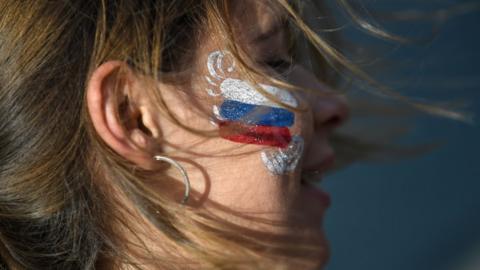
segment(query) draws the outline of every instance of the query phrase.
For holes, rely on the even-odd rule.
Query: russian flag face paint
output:
[[[296,167],[304,150],[304,141],[301,136],[295,135],[292,139],[290,144],[285,148],[269,151],[262,151],[261,156],[262,160],[268,169],[272,172],[276,174],[283,174],[290,171],[293,171]]]
[[[292,139],[289,129],[285,127],[264,126],[243,124],[240,122],[224,121],[219,122],[220,132],[220,136],[226,139],[236,142],[254,144],[272,146],[282,148],[287,148]]]
[[[265,126],[288,127],[292,126],[294,123],[294,113],[282,108],[277,108],[260,105],[254,105],[226,99],[222,104],[219,111],[221,118],[230,121],[240,122],[251,125]]]
[[[247,82],[242,80],[228,77],[227,75],[235,71],[235,64],[233,56],[227,51],[214,51],[209,55],[207,66],[210,76],[205,77],[209,86],[207,93],[212,96],[223,96],[223,103],[219,106],[213,106],[212,110],[222,138],[235,142],[270,146],[275,148],[262,152],[261,158],[268,170],[275,174],[284,174],[294,170],[303,152],[303,138],[297,135],[291,136],[289,128],[295,124],[295,114],[277,104],[257,91],[254,87]],[[298,103],[294,96],[288,91],[274,86],[259,84],[258,86],[284,103],[292,107],[298,107]]]

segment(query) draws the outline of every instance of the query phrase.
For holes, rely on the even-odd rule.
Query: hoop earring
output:
[[[181,204],[185,204],[188,201],[190,193],[190,183],[189,178],[186,171],[178,162],[171,158],[164,156],[159,155],[155,155],[153,158],[158,161],[164,161],[172,165],[178,169],[181,173],[184,181],[185,188],[184,197],[181,203]]]

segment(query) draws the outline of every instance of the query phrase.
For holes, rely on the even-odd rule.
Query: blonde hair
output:
[[[130,267],[140,269],[139,257],[159,269],[184,269],[189,266],[188,259],[201,263],[202,267],[216,269],[282,269],[286,259],[297,261],[300,268],[310,266],[308,259],[323,251],[320,247],[304,244],[292,245],[292,239],[274,240],[272,236],[260,237],[258,232],[239,227],[224,217],[203,208],[182,207],[151,191],[146,182],[152,174],[137,169],[109,148],[97,135],[86,111],[85,86],[92,71],[107,60],[122,60],[139,72],[153,79],[182,69],[195,45],[188,40],[204,27],[214,27],[226,37],[228,48],[234,53],[245,73],[267,75],[248,65],[233,36],[228,0],[140,1],[136,0],[62,1],[39,0],[34,3],[27,1],[0,1],[0,139],[0,252],[2,264],[11,269],[81,269]],[[377,83],[338,51],[336,37],[322,38],[304,23],[298,10],[285,0],[274,1],[287,12],[294,28],[299,29],[311,44],[312,53],[322,67],[328,66],[366,81],[384,93],[430,112],[445,115],[447,111],[441,108],[413,102]],[[140,213],[164,236],[165,257],[158,258],[141,240],[132,244],[123,237],[125,233],[142,234],[125,220]],[[324,81],[334,84],[336,75],[326,68],[318,73]],[[126,209],[117,195],[121,193],[136,203],[136,209]],[[296,90],[296,87],[270,77],[271,81]],[[350,13],[355,11],[344,1],[339,1]],[[178,254],[187,254],[191,257],[182,262]],[[298,255],[294,259],[286,256],[292,250]],[[239,213],[234,213],[237,218],[250,218]],[[151,89],[153,95],[164,106],[155,91]],[[137,249],[146,251],[141,255]]]

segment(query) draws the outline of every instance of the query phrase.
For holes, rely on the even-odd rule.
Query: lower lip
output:
[[[313,184],[306,182],[301,184],[305,195],[314,198],[320,202],[320,203],[326,207],[329,207],[331,204],[331,200],[330,195],[326,192],[317,187]]]

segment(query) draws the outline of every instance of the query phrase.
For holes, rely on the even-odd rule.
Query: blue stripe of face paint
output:
[[[288,127],[294,125],[294,113],[282,108],[248,104],[232,100],[225,100],[220,108],[220,115],[226,120],[235,121],[239,121],[247,124],[267,126]]]

